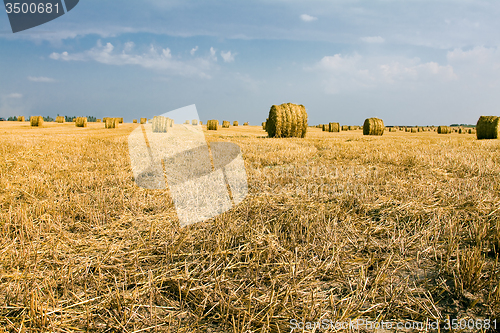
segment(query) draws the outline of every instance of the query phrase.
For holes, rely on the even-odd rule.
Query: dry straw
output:
[[[25,121],[25,117],[24,116],[20,116],[16,119],[20,122],[24,122]]]
[[[328,126],[328,131],[331,132],[338,132],[340,131],[340,127],[339,123],[331,122],[330,122]]]
[[[188,121],[187,119],[184,123],[184,124],[189,125],[190,123],[189,119]]]
[[[305,107],[302,105],[298,105],[290,103],[285,103],[280,105],[273,105],[270,110],[266,130],[269,137],[285,138],[290,137],[295,137],[304,138],[307,131],[307,113]]]
[[[199,124],[202,125],[203,125],[202,121],[199,121]]]
[[[246,122],[242,125],[245,126],[249,126],[249,124],[250,123]]]
[[[383,135],[385,127],[382,119],[376,118],[369,118],[365,120],[363,127],[363,135],[375,135],[379,136]]]
[[[197,119],[193,119],[191,122],[191,124],[196,126],[197,124],[198,126],[198,120]]]
[[[411,133],[417,133],[418,130],[416,129],[418,128],[412,127],[411,129]]]
[[[147,119],[145,118],[140,118],[140,124],[146,124]]]
[[[75,123],[76,127],[87,127],[87,118],[85,117],[77,117]]]
[[[328,131],[328,125],[327,124],[323,124],[322,126],[322,130],[324,131]]]
[[[65,117],[63,116],[57,116],[56,119],[56,123],[64,123],[65,121]]]
[[[234,121],[233,124],[233,126],[238,126],[239,125],[238,121]]]
[[[440,134],[450,134],[452,131],[451,127],[447,126],[439,126],[437,129],[437,133]]]
[[[229,128],[230,126],[230,122],[225,120],[224,120],[222,124],[222,128]]]
[[[30,119],[30,125],[36,127],[42,127],[44,122],[43,117],[41,116],[31,116]]]
[[[121,123],[119,124],[123,123],[123,118],[117,118],[119,123]]]
[[[500,138],[500,117],[494,116],[481,116],[478,120],[476,127],[476,131],[477,139],[496,139]]]
[[[96,119],[96,123],[100,123],[103,121],[100,119]]]
[[[116,118],[111,118],[107,117],[109,118],[104,118],[106,119],[105,122],[105,128],[116,128],[118,123],[116,120]]]
[[[218,130],[219,128],[219,121],[217,120],[208,120],[207,123],[207,130]]]
[[[137,123],[137,119],[133,119],[133,123]]]

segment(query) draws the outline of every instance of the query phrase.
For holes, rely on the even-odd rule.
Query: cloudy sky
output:
[[[256,125],[265,120],[271,105],[287,102],[304,104],[308,111],[310,125],[334,121],[344,124],[361,125],[366,117],[380,117],[389,125],[435,125],[457,123],[475,123],[480,115],[500,115],[500,1],[424,0],[344,1],[322,0],[232,0],[203,1],[175,0],[82,0],[72,11],[51,22],[24,32],[12,34],[6,12],[0,13],[0,118],[15,115],[68,115],[121,116],[128,120],[160,114],[195,103],[202,120],[210,119],[247,121]]]

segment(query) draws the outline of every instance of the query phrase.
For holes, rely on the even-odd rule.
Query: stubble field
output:
[[[379,137],[364,137],[361,130],[333,133],[310,127],[305,139],[269,139],[259,125],[204,131],[208,141],[231,141],[241,146],[248,176],[249,194],[243,203],[212,220],[179,228],[173,203],[167,190],[146,190],[135,186],[128,155],[127,137],[137,124],[122,124],[116,129],[105,129],[103,124],[90,123],[88,128],[77,128],[72,124],[45,123],[43,128],[31,128],[28,123],[0,122],[0,328],[8,332],[290,332],[290,321],[307,322],[326,320],[340,323],[363,318],[375,321],[416,321],[456,319],[493,320],[500,315],[500,140],[475,140],[476,135],[392,132]]]

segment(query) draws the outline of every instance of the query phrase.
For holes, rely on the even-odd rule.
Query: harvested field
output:
[[[290,332],[290,319],[316,321],[327,318],[335,322],[359,318],[388,321],[500,318],[500,264],[496,258],[500,251],[500,147],[497,140],[477,140],[473,135],[389,132],[382,136],[364,136],[359,130],[327,134],[319,128],[309,128],[306,138],[264,138],[261,126],[232,127],[224,131],[204,131],[208,141],[226,141],[238,144],[243,152],[250,191],[244,202],[212,220],[180,228],[168,190],[143,190],[134,184],[128,153],[127,137],[137,125],[126,123],[109,132],[101,124],[89,123],[85,132],[70,124],[45,123],[42,129],[18,122],[0,122],[0,201],[1,241],[0,325],[6,332]]]

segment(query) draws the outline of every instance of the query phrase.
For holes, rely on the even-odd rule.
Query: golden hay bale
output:
[[[20,122],[24,122],[25,121],[25,117],[24,116],[20,116],[16,119]]]
[[[106,119],[105,124],[105,128],[116,128],[118,123],[116,120],[116,118],[111,118],[107,117],[109,118],[104,118]]]
[[[418,128],[412,127],[411,129],[411,133],[417,133],[418,130],[416,129]]]
[[[57,122],[55,123],[64,123],[65,121],[65,117],[63,116],[57,116],[55,121]]]
[[[225,120],[224,120],[222,124],[222,128],[229,128],[230,126],[230,122]]]
[[[496,139],[500,138],[500,117],[494,116],[481,116],[478,120],[476,127],[476,131],[477,139]]]
[[[342,131],[348,131],[348,126],[347,125],[343,125],[342,127]]]
[[[199,121],[199,124],[202,125],[203,125],[202,121]]]
[[[243,125],[244,126],[249,126],[249,123],[248,122],[244,122]]]
[[[76,127],[87,127],[87,118],[85,117],[77,117],[75,123]]]
[[[167,133],[169,129],[169,128],[173,126],[173,119],[167,118],[169,117],[158,116],[154,116],[153,120],[152,121],[152,132],[155,133]]]
[[[76,118],[73,118],[72,122],[76,122]]]
[[[147,119],[145,118],[140,118],[140,124],[146,124]]]
[[[191,122],[191,124],[197,126],[198,124],[198,120],[197,119],[193,119]]]
[[[31,116],[30,119],[30,125],[36,127],[42,127],[44,122],[43,117],[41,116]]]
[[[262,129],[265,130],[266,126],[266,122],[262,122]]]
[[[219,121],[217,120],[208,120],[207,123],[207,130],[218,130],[219,128]]]
[[[96,123],[101,123],[102,122],[101,119],[96,119]]]
[[[437,131],[438,134],[450,134],[452,131],[451,127],[447,126],[438,126]]]
[[[385,127],[382,119],[376,118],[369,118],[365,120],[363,127],[363,135],[375,135],[379,136],[383,135]]]
[[[188,120],[187,120],[183,123],[187,125],[191,124],[192,123]]]
[[[328,131],[331,132],[340,132],[340,127],[339,123],[330,122],[328,125]]]
[[[308,125],[307,124],[307,113],[305,107],[302,105],[298,105],[290,103],[285,103],[280,105],[273,105],[270,110],[268,120],[266,123],[266,130],[269,137],[285,138],[290,137],[295,137],[304,138],[306,134]]]
[[[137,119],[133,119],[133,123],[137,123]]]
[[[123,118],[117,118],[119,124],[120,122],[120,124],[123,123]]]
[[[239,125],[238,121],[234,121],[233,124],[233,126],[239,126]]]

